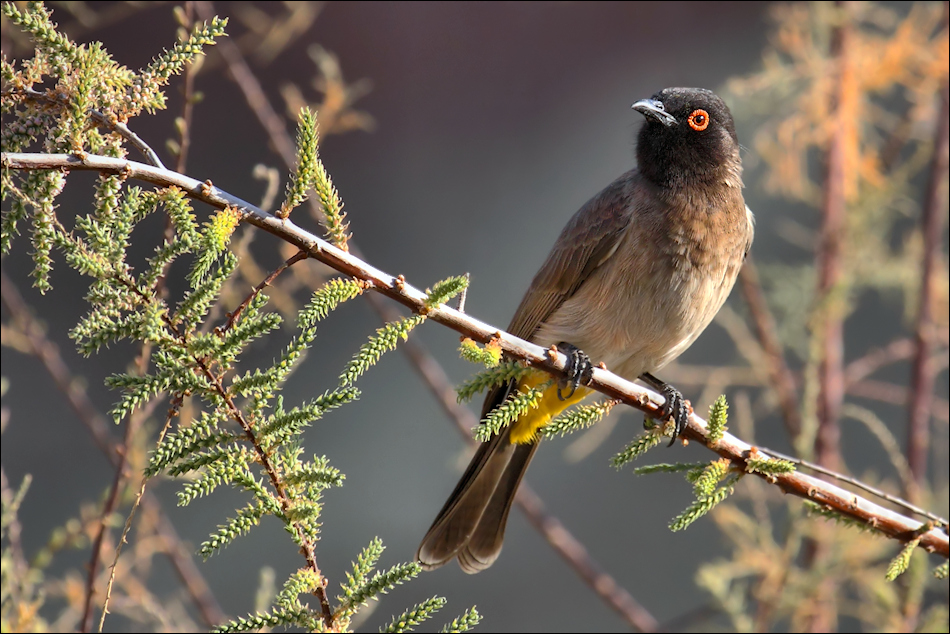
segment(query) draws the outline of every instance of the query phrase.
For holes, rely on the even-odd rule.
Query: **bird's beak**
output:
[[[652,118],[666,126],[670,127],[678,123],[674,116],[665,111],[665,107],[661,101],[654,99],[643,99],[633,103],[632,108],[647,117]]]

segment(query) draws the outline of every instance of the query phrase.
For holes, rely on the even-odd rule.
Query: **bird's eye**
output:
[[[702,131],[708,127],[710,121],[708,113],[702,109],[697,109],[690,114],[687,120],[688,124],[693,130]]]

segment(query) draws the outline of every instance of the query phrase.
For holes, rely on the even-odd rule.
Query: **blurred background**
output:
[[[833,93],[834,82],[820,70],[836,49],[831,8],[763,3],[602,3],[598,2],[416,3],[194,3],[178,16],[202,16],[207,10],[231,18],[228,31],[291,137],[300,105],[319,108],[322,159],[344,201],[355,246],[371,264],[423,288],[452,275],[471,274],[466,312],[503,328],[565,222],[589,198],[634,164],[632,144],[642,119],[629,106],[666,86],[700,86],[718,91],[732,107],[744,153],[746,198],[758,221],[752,253],[777,327],[799,418],[817,417],[808,390],[815,342],[826,336],[813,314],[822,286],[813,264],[823,225],[823,153],[835,121],[820,98],[801,116],[804,95]],[[692,488],[678,475],[635,476],[609,467],[609,459],[642,430],[642,414],[617,407],[612,417],[584,433],[544,444],[525,479],[593,560],[668,630],[805,627],[807,619],[775,598],[766,616],[753,608],[768,603],[756,592],[785,552],[792,554],[789,596],[834,578],[828,626],[848,632],[905,609],[863,608],[875,591],[905,597],[906,587],[876,590],[896,544],[848,532],[827,540],[831,563],[810,578],[805,553],[783,549],[802,505],[745,479],[734,505],[678,534],[669,532],[668,521],[693,501]],[[907,465],[894,457],[905,451],[925,242],[920,227],[931,177],[935,126],[946,88],[945,4],[854,5],[868,36],[851,33],[851,69],[870,96],[858,122],[873,129],[854,146],[861,152],[889,150],[898,169],[849,155],[847,206],[846,234],[845,301],[831,319],[843,326],[844,368],[862,375],[848,384],[834,467],[906,495]],[[361,379],[362,400],[330,414],[307,431],[306,454],[324,455],[347,476],[344,488],[327,493],[318,558],[333,597],[359,551],[376,535],[387,545],[382,567],[409,560],[471,455],[464,439],[407,357],[397,350]],[[23,337],[4,295],[2,373],[6,380],[2,458],[6,489],[34,477],[18,515],[24,555],[50,557],[42,616],[52,627],[75,628],[89,555],[88,528],[114,480],[113,470]],[[475,604],[484,617],[479,631],[627,631],[632,625],[575,574],[520,513],[512,513],[502,556],[489,571],[467,577],[452,563],[388,594],[358,628],[375,629],[411,604],[438,594],[450,602],[428,630]],[[731,428],[747,441],[796,454],[791,425],[754,320],[738,284],[723,314],[662,378],[679,386],[701,414],[721,392],[732,404]],[[287,170],[217,47],[194,73],[187,173],[256,204],[267,198],[262,167]],[[105,376],[128,369],[135,347],[118,345],[84,360],[65,335],[85,313],[85,281],[59,261],[45,297],[29,289],[30,249],[22,237],[2,268],[45,328],[78,383],[103,415],[119,397],[102,385]],[[947,197],[945,159],[937,180],[937,252],[932,280],[933,336],[926,355],[934,388],[924,416],[930,433],[915,501],[934,512],[947,514]],[[179,25],[171,3],[71,3],[51,5],[60,27],[78,42],[100,41],[121,64],[138,69],[174,42]],[[223,612],[231,618],[252,611],[268,566],[278,587],[303,561],[276,521],[267,521],[198,568]],[[158,556],[133,568],[144,586],[119,591],[106,630],[206,628],[168,561]],[[284,401],[295,404],[333,387],[343,366],[381,321],[363,299],[348,303],[326,321],[307,360],[288,383]],[[175,507],[176,482],[155,479],[149,486],[191,552],[246,500],[225,489],[187,508]],[[168,88],[168,110],[129,123],[173,167],[182,144],[174,126],[185,101],[180,77]],[[412,333],[457,385],[478,369],[457,357],[458,334],[431,322]],[[237,299],[291,254],[272,236],[254,231],[234,241],[251,252],[261,275],[249,268]],[[306,296],[305,285],[328,271],[309,261],[295,268],[273,293],[276,309],[289,311]],[[84,213],[93,177],[76,173],[59,202],[61,218]],[[915,616],[924,624],[930,607],[947,604],[946,581],[919,592]],[[710,460],[707,449],[675,446],[647,457],[662,462]],[[31,55],[27,41],[4,20],[3,48],[8,61]],[[269,363],[290,332],[257,343],[246,364]],[[900,37],[903,56],[871,68],[874,53]],[[161,405],[134,451],[150,449],[166,405]],[[755,542],[743,529],[770,517],[769,540]],[[294,221],[318,232],[302,207]],[[128,501],[115,514],[124,523]]]

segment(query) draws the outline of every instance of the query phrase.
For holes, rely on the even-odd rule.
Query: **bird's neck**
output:
[[[648,145],[640,144],[637,149],[638,169],[645,178],[661,188],[669,190],[672,195],[698,188],[711,188],[724,187],[742,189],[742,167],[738,155],[728,157],[725,161],[711,161],[673,151],[668,148],[655,149]]]

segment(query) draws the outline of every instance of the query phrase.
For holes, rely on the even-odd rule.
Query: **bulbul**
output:
[[[474,574],[490,566],[500,554],[507,518],[518,486],[539,444],[537,431],[559,413],[591,392],[579,384],[589,378],[591,360],[630,380],[643,379],[667,397],[663,417],[675,419],[677,437],[685,427],[689,408],[679,391],[652,375],[687,349],[715,316],[730,292],[753,239],[753,218],[743,199],[740,150],[731,113],[722,99],[708,89],[668,88],[631,106],[645,117],[636,145],[637,168],[625,173],[585,204],[566,225],[517,309],[507,331],[545,347],[555,346],[570,357],[569,377],[545,389],[540,407],[524,415],[490,440],[482,444],[421,543],[416,558],[426,570],[436,568],[457,557],[463,571]],[[516,390],[526,390],[547,382],[547,377],[533,375],[490,391],[483,405],[483,417]]]

